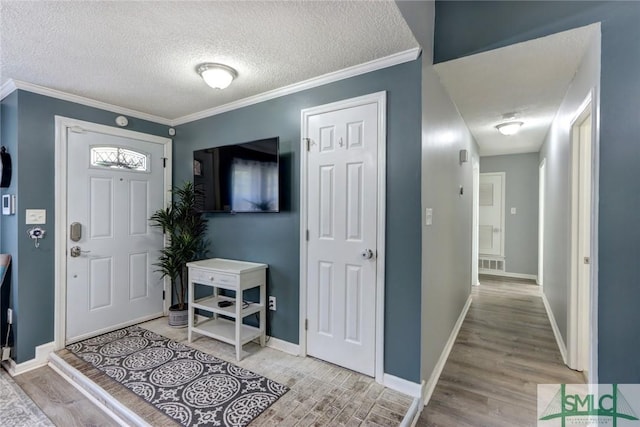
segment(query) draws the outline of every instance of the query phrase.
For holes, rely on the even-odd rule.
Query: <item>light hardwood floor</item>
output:
[[[429,404],[424,409],[417,424],[421,427],[427,426],[460,427],[470,426],[505,427],[536,426],[536,396],[538,384],[573,383],[584,383],[582,374],[569,369],[563,363],[537,286],[532,281],[487,277],[481,277],[481,285],[472,290],[473,301]]]
[[[97,426],[95,427],[118,426],[115,422],[90,401],[81,393],[49,367],[42,367],[14,377],[14,380],[25,392],[42,410],[56,426],[74,427]]]

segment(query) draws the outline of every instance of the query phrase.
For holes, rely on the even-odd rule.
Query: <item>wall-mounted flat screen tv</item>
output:
[[[248,212],[279,212],[279,138],[275,137],[239,144],[227,145],[194,151],[193,158],[194,185],[203,192],[202,212],[227,212],[231,213]]]

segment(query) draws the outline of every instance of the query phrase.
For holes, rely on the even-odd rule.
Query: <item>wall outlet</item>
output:
[[[269,296],[268,299],[268,309],[274,311],[276,311],[276,297],[274,296]]]
[[[7,308],[7,322],[8,324],[12,324],[13,322],[13,310],[11,308]]]

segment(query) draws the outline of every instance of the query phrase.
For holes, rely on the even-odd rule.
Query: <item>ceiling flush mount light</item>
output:
[[[497,125],[496,128],[501,134],[509,136],[509,135],[513,135],[519,132],[520,129],[523,124],[523,122],[519,121],[514,121],[512,122],[508,122]]]
[[[237,77],[237,72],[232,68],[222,64],[212,63],[205,63],[198,66],[196,70],[207,84],[211,87],[217,89],[223,89],[229,86],[233,80],[233,79]]]

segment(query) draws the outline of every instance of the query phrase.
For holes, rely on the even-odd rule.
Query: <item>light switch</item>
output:
[[[512,207],[510,211],[512,215],[515,215],[516,213],[516,207]]]
[[[25,224],[46,224],[46,209],[26,209],[26,215]]]
[[[432,225],[433,217],[433,209],[431,208],[426,208],[425,211],[425,225]]]

